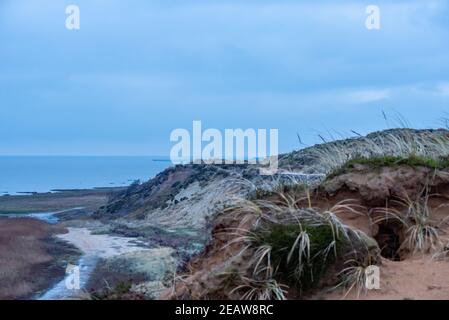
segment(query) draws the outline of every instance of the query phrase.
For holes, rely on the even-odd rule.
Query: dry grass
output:
[[[338,274],[339,278],[341,279],[339,283],[335,288],[343,287],[345,289],[345,293],[344,298],[350,294],[351,292],[355,290],[358,298],[362,293],[365,294],[367,293],[367,277],[369,269],[376,264],[370,258],[362,260],[356,259],[348,259],[345,263],[346,267]]]
[[[0,299],[14,299],[28,297],[31,293],[44,288],[55,279],[50,278],[56,274],[47,274],[51,266],[54,262],[54,257],[48,250],[50,249],[46,241],[53,234],[62,230],[41,221],[26,219],[0,219]],[[62,274],[65,270],[61,270]]]
[[[306,187],[299,192],[287,192],[280,190],[271,192],[276,197],[268,199],[243,200],[232,207],[227,208],[226,213],[232,213],[228,216],[240,222],[239,227],[225,230],[229,239],[224,248],[238,244],[240,248],[236,256],[241,256],[250,250],[252,256],[247,262],[250,272],[246,274],[237,281],[232,293],[240,292],[240,297],[247,299],[284,298],[288,291],[287,283],[296,290],[309,289],[310,285],[317,285],[327,266],[338,257],[340,245],[344,243],[351,245],[351,241],[357,240],[363,242],[360,233],[343,224],[337,215],[347,213],[364,215],[362,207],[354,204],[350,199],[339,202],[327,210],[320,210],[312,207],[310,192]],[[303,203],[308,203],[308,207],[300,207]]]
[[[251,278],[243,277],[240,285],[231,290],[231,294],[238,291],[242,291],[241,300],[286,300],[286,297],[285,297],[287,286],[280,284],[274,279],[256,280]]]
[[[445,135],[417,135],[410,131],[405,130],[399,133],[388,133],[377,136],[373,138],[361,137],[357,139],[357,144],[346,143],[345,141],[337,141],[333,143],[322,144],[319,148],[312,149],[312,155],[323,167],[325,173],[329,173],[342,167],[349,161],[354,159],[361,158],[365,159],[387,157],[399,157],[403,158],[414,157],[419,157],[428,159],[432,159],[436,161],[443,157],[449,157],[449,136]]]
[[[430,252],[434,252],[441,247],[441,236],[440,225],[446,221],[444,220],[438,223],[432,219],[433,214],[429,201],[430,197],[438,195],[429,194],[427,186],[418,195],[415,200],[406,195],[390,202],[403,209],[387,208],[379,208],[374,211],[383,214],[372,221],[376,224],[383,222],[394,221],[400,223],[405,231],[405,238],[399,250],[407,250],[414,254],[418,252],[426,253]]]

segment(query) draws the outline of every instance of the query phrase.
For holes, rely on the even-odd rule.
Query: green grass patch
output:
[[[327,225],[308,226],[296,224],[273,224],[258,233],[259,245],[267,245],[271,247],[271,252],[270,254],[272,266],[276,270],[275,279],[297,289],[301,292],[306,291],[315,287],[320,284],[320,279],[324,276],[328,268],[335,260],[340,248],[343,243],[342,237],[337,237],[335,243],[335,247],[330,246],[334,240],[334,236],[331,227]],[[310,254],[307,254],[308,250],[300,251],[299,245],[295,246],[295,243],[301,231],[307,232]],[[293,245],[296,248],[292,251]]]
[[[363,165],[372,168],[391,167],[404,165],[412,167],[418,167],[418,166],[431,168],[432,169],[444,169],[449,167],[449,157],[444,157],[437,159],[426,157],[416,156],[412,155],[407,157],[389,156],[376,157],[368,158],[361,157],[352,159],[348,161],[342,166],[331,173],[327,176],[327,179],[337,176],[344,173],[358,165]]]

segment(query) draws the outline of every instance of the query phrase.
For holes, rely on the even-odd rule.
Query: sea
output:
[[[49,192],[56,190],[79,189],[87,189],[101,187],[111,187],[126,186],[137,180],[143,182],[148,180],[172,165],[168,157],[156,156],[0,156],[0,195],[15,195],[24,193]]]

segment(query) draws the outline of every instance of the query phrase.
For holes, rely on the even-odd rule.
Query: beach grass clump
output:
[[[242,291],[244,292],[241,297],[242,300],[286,300],[287,286],[279,283],[274,279],[257,280],[253,278],[249,277],[241,277],[241,284],[231,290],[231,293]]]
[[[268,226],[263,230],[257,232],[256,246],[260,249],[269,249],[270,253],[265,255],[270,260],[264,268],[256,268],[255,273],[263,272],[267,268],[271,268],[270,272],[274,273],[275,278],[300,291],[308,290],[317,285],[329,266],[334,261],[339,250],[340,246],[344,239],[341,235],[334,235],[332,228],[328,225],[303,225],[298,223],[296,224],[273,224]]]
[[[374,272],[373,267],[377,264],[373,261],[369,255],[367,259],[362,259],[352,258],[345,261],[345,267],[339,272],[338,276],[340,280],[334,289],[341,287],[345,289],[345,297],[351,292],[355,291],[357,298],[363,293],[367,293],[368,288],[366,284],[369,276]]]
[[[432,219],[433,214],[429,201],[432,195],[428,193],[428,188],[424,188],[415,200],[407,196],[401,197],[397,200],[391,201],[403,209],[389,208],[381,208],[376,211],[384,213],[373,221],[377,224],[384,222],[394,221],[400,224],[404,230],[405,238],[399,250],[406,250],[412,253],[423,252],[423,253],[435,251],[441,246],[441,233],[440,226],[445,223],[447,218],[438,223]],[[443,203],[438,208],[447,204]]]
[[[314,147],[311,151],[311,156],[315,161],[319,162],[322,170],[328,174],[342,167],[352,160],[361,161],[361,159],[372,164],[381,163],[392,164],[399,160],[413,164],[417,165],[421,163],[431,167],[436,167],[447,166],[449,154],[449,136],[446,132],[438,134],[418,134],[414,131],[409,129],[404,129],[395,133],[392,131],[386,131],[380,134],[370,136],[338,141],[327,143]],[[377,159],[371,161],[368,159]]]
[[[246,267],[247,272],[232,292],[241,289],[240,296],[246,296],[247,290],[251,291],[251,297],[264,288],[282,288],[278,293],[282,291],[291,292],[300,296],[304,293],[320,286],[328,275],[329,267],[343,258],[345,252],[354,250],[355,245],[368,248],[359,232],[350,228],[339,219],[336,215],[345,212],[357,213],[360,208],[356,205],[352,205],[346,200],[335,205],[327,210],[322,210],[311,207],[299,207],[289,199],[283,202],[252,202],[252,206],[247,205],[238,207],[238,217],[242,219],[242,209],[251,208],[249,215],[255,218],[245,220],[258,223],[250,223],[248,228],[243,225],[232,231],[230,244],[241,244],[241,249],[236,256],[248,256]],[[278,297],[282,295],[271,292],[271,296]]]

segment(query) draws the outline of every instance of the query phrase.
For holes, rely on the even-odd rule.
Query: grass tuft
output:
[[[285,282],[301,291],[310,289],[319,282],[330,264],[334,261],[335,257],[334,252],[338,252],[343,239],[340,235],[335,238],[334,232],[330,226],[325,224],[317,225],[303,225],[299,224],[274,224],[270,225],[264,230],[258,232],[257,242],[254,244],[260,248],[264,248],[263,252],[257,260],[256,270],[261,262],[261,258],[267,261],[267,267],[274,271],[277,277]]]
[[[429,205],[429,200],[432,195],[428,193],[428,189],[424,188],[417,197],[416,199],[412,199],[406,195],[396,200],[392,201],[404,209],[403,211],[392,208],[383,208],[377,209],[377,212],[383,212],[384,214],[374,220],[374,223],[387,222],[390,220],[400,223],[405,231],[405,238],[399,250],[406,249],[413,253],[435,251],[441,244],[439,225],[431,219],[432,211]]]
[[[448,167],[449,147],[449,138],[448,134],[444,132],[437,134],[418,134],[414,131],[409,129],[405,129],[398,132],[383,132],[379,134],[365,137],[361,137],[350,140],[335,141],[331,143],[327,143],[317,146],[311,150],[311,157],[318,163],[323,173],[329,174],[345,166],[345,164],[353,160],[356,162],[364,162],[375,165],[382,164],[394,164],[397,160],[416,165],[421,164],[433,167]]]

